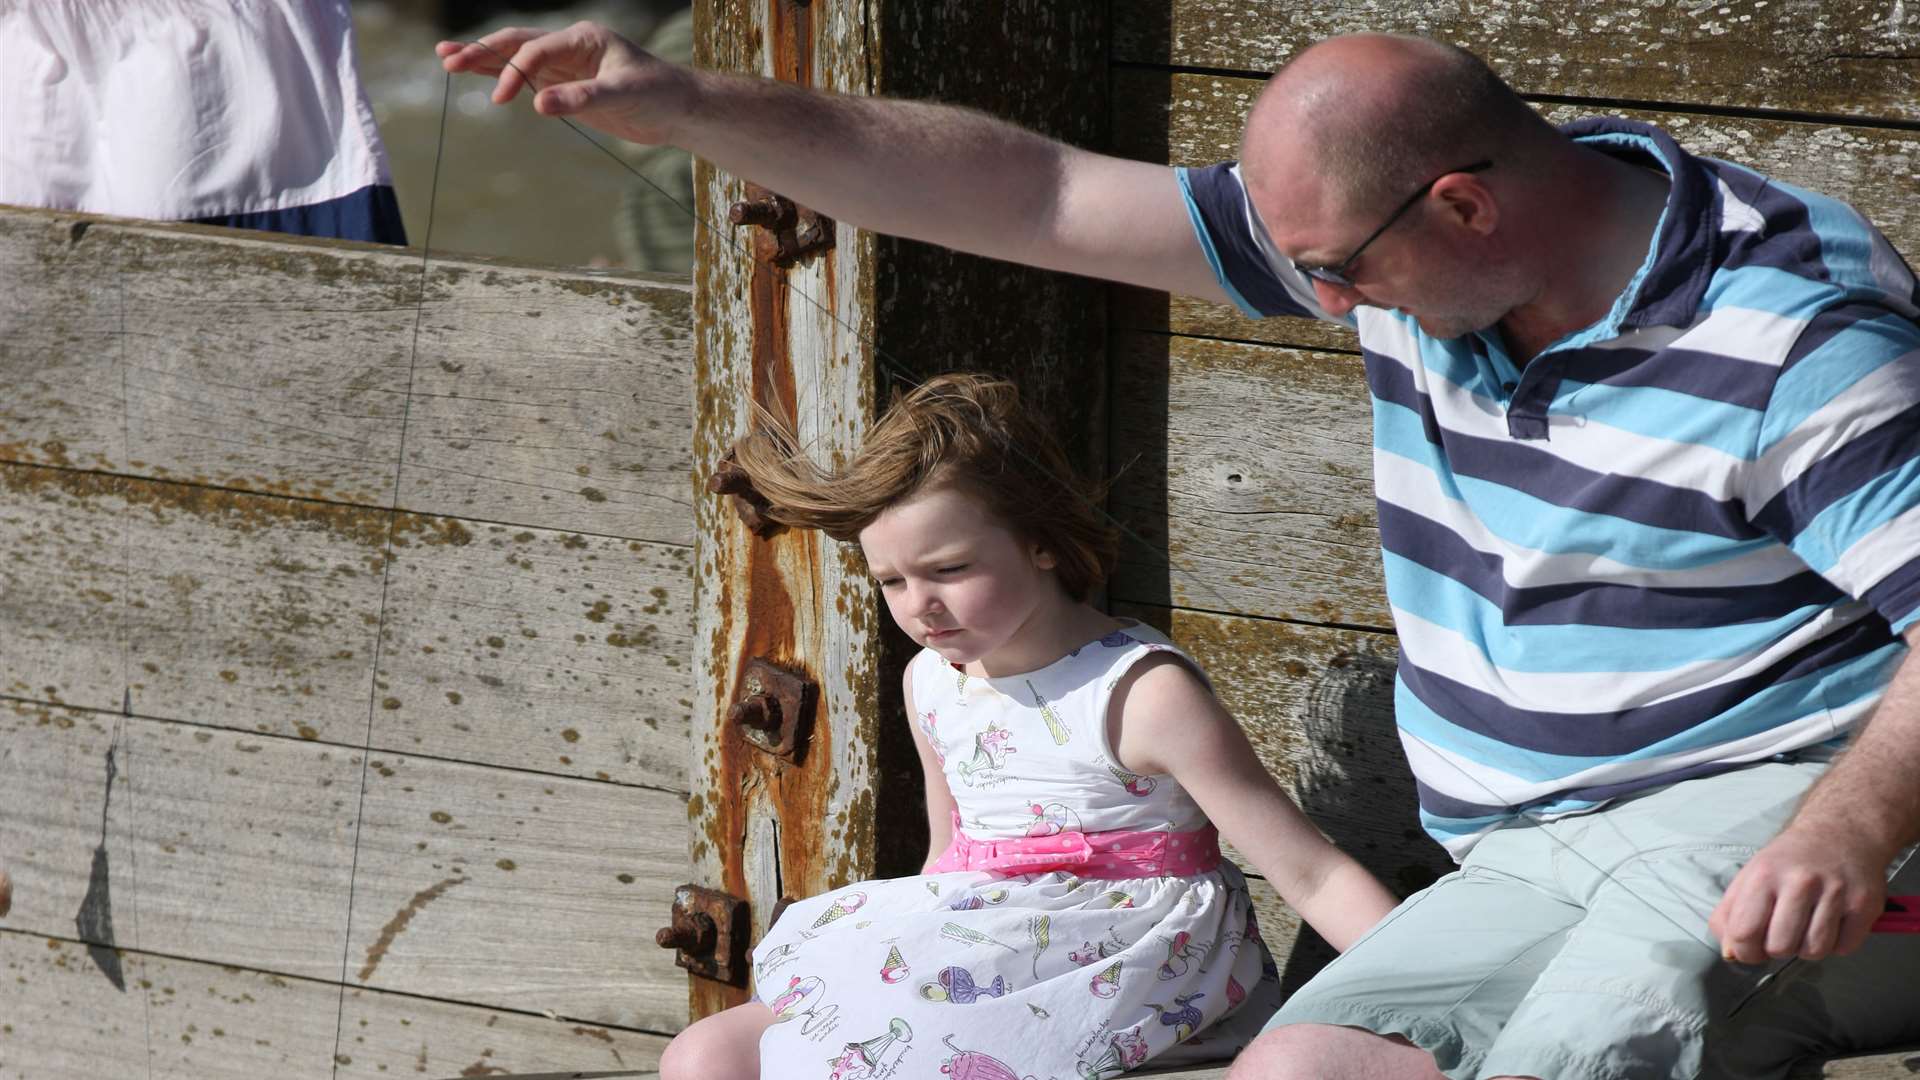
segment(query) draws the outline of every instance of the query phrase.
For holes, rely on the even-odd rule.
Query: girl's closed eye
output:
[[[936,572],[942,574],[953,574],[962,572],[969,568],[970,564],[966,563],[957,564],[939,567]]]

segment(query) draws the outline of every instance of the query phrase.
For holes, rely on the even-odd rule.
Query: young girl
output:
[[[847,1080],[899,1076],[989,1080],[1106,1078],[1140,1066],[1231,1056],[1257,1032],[1279,1002],[1277,972],[1258,931],[1243,876],[1218,851],[1222,832],[1325,939],[1343,950],[1395,905],[1386,888],[1322,837],[1275,784],[1192,660],[1147,626],[1105,615],[1086,602],[1116,559],[1116,540],[1055,441],[1005,381],[963,375],[935,378],[896,402],[847,468],[825,473],[765,426],[736,447],[738,461],[781,522],[858,542],[895,622],[923,648],[905,670],[905,696],[924,770],[931,843],[921,876],[860,883],[791,905],[754,950],[755,1001],[693,1023],[669,1045],[660,1067],[666,1080]]]

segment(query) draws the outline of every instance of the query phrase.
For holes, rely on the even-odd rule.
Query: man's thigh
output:
[[[1303,1023],[1342,1025],[1405,1038],[1432,1055],[1439,1070],[1456,1080],[1476,1077],[1482,1058],[1584,914],[1580,907],[1514,875],[1472,861],[1404,902],[1372,931],[1295,993],[1269,1022],[1268,1029]]]
[[[1272,1023],[1334,1023],[1405,1037],[1429,1051],[1448,1076],[1523,1075],[1550,1077],[1693,1076],[1703,1065],[1708,1031],[1754,990],[1764,971],[1726,965],[1706,929],[1707,919],[1733,875],[1780,827],[1819,766],[1771,764],[1682,784],[1587,815],[1539,825],[1525,822],[1485,838],[1460,871],[1403,905],[1389,921],[1301,990]],[[1784,1063],[1803,1050],[1781,1043],[1766,1051]]]

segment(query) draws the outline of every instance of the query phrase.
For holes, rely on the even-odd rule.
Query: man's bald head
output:
[[[1486,158],[1508,168],[1522,166],[1558,134],[1474,55],[1449,44],[1404,35],[1358,34],[1330,39],[1308,48],[1275,75],[1250,114],[1242,149],[1243,169],[1257,188],[1278,172],[1311,168],[1323,183],[1327,199],[1343,213],[1383,212],[1438,174]]]

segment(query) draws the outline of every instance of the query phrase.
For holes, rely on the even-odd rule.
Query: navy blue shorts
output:
[[[366,241],[405,246],[406,238],[396,197],[391,185],[369,185],[345,196],[313,204],[270,211],[196,218],[191,220],[197,223],[292,234]]]

